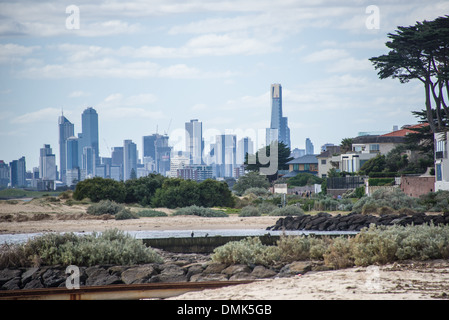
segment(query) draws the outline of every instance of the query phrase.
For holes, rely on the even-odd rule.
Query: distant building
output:
[[[295,176],[299,173],[308,173],[316,175],[318,174],[318,160],[316,156],[314,155],[304,155],[304,156],[294,159],[286,163],[289,165],[289,173],[288,173],[283,177],[287,177],[286,178]]]
[[[203,181],[207,179],[212,179],[213,175],[213,173],[212,166],[202,165],[189,165],[184,168],[178,169],[177,170],[177,177],[187,180]]]
[[[114,147],[112,148],[111,157],[111,178],[115,180],[119,181],[124,179],[123,171],[124,165],[124,147]]]
[[[203,164],[202,155],[204,147],[202,131],[202,122],[200,122],[196,119],[193,119],[189,122],[185,123],[185,141],[186,151],[188,155],[190,160],[190,164]]]
[[[225,134],[223,135],[217,135],[215,144],[214,149],[214,156],[215,160],[214,164],[215,172],[215,177],[233,177],[233,170],[236,164],[236,135]]]
[[[128,180],[131,178],[131,174],[133,169],[137,177],[137,148],[136,144],[131,141],[133,140],[124,140],[123,154],[124,170],[124,181]]]
[[[189,166],[189,161],[190,163],[189,157],[185,156],[184,156],[181,152],[171,157],[170,162],[170,177],[174,177],[174,178],[178,177],[178,169],[183,169]]]
[[[311,138],[306,138],[305,145],[305,154],[308,155],[313,155],[314,153],[314,146],[310,139]]]
[[[240,165],[244,164],[245,160],[246,154],[253,154],[254,152],[254,145],[252,140],[248,137],[244,137],[238,141],[237,148],[236,165]]]
[[[282,86],[279,84],[272,84],[270,92],[271,100],[271,118],[270,127],[266,129],[266,145],[268,146],[271,142],[275,141],[282,142],[290,149],[291,148],[290,137],[290,130],[288,126],[288,117],[283,117],[282,108]]]
[[[434,138],[435,136],[435,191],[441,190],[445,190],[449,191],[449,168],[448,145],[448,132],[442,132],[440,133],[435,133]]]
[[[297,148],[293,149],[291,153],[291,157],[296,158],[297,158],[301,157],[305,155],[305,149],[302,149]]]
[[[82,169],[87,169],[83,164],[90,164],[90,162],[86,162],[84,163],[82,158],[84,154],[84,147],[90,147],[91,151],[86,151],[90,153],[92,150],[94,164],[100,164],[99,153],[99,140],[98,119],[98,115],[95,109],[88,107],[82,114],[82,133],[78,134],[79,142],[78,141],[79,149],[79,163],[82,167]]]
[[[21,157],[20,159],[16,160],[14,160],[9,164],[10,170],[11,187],[14,188],[20,188],[25,187],[27,186],[26,177],[26,164],[25,157]]]
[[[67,158],[67,141],[69,138],[74,136],[74,126],[63,114],[58,118],[59,136],[59,164],[60,178],[64,185],[66,182]]]
[[[0,186],[1,188],[5,187],[6,188],[10,182],[10,169],[9,165],[2,160],[0,160]]]
[[[55,181],[57,177],[56,166],[56,161],[55,156],[52,152],[52,149],[49,144],[45,144],[43,148],[40,149],[39,168],[39,173],[40,173],[39,177],[42,181],[43,180]]]
[[[325,151],[322,151],[321,154],[317,155],[318,165],[318,177],[323,178],[327,177],[329,170],[333,168],[338,169],[339,169],[339,164],[341,160],[339,155],[340,153],[340,146],[327,146]]]

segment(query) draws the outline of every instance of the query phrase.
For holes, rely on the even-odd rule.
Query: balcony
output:
[[[437,151],[435,154],[435,159],[443,159],[447,158],[447,152],[445,151]]]

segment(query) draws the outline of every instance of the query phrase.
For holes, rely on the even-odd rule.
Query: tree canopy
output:
[[[399,26],[395,33],[389,33],[387,38],[392,39],[385,44],[391,50],[386,54],[376,57],[370,59],[378,73],[380,79],[393,78],[397,78],[401,83],[405,83],[411,80],[420,80],[424,86],[426,114],[432,132],[436,132],[449,126],[449,123],[443,119],[443,113],[449,119],[449,109],[446,102],[449,97],[449,16],[444,16],[431,21],[417,22],[415,25],[406,27]],[[432,105],[432,98],[434,103],[435,109]]]

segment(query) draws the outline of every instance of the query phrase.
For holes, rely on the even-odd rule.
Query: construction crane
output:
[[[167,135],[169,131],[171,125],[172,119],[172,117],[169,122],[168,129],[167,127],[167,131],[165,131],[165,135]]]
[[[106,139],[103,139],[108,151],[110,158],[112,155],[111,154],[111,150],[108,145],[106,141]]]

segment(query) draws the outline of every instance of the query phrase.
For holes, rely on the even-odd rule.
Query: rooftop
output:
[[[286,163],[289,164],[318,164],[317,156],[309,154],[310,155],[305,155],[301,157],[296,158]]]

